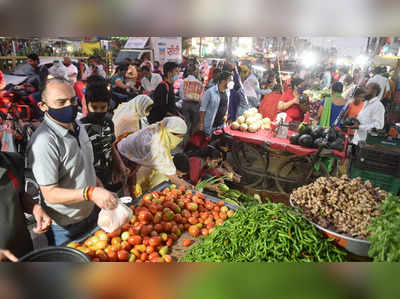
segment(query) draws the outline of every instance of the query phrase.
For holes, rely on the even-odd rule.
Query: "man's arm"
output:
[[[83,194],[84,189],[69,189],[61,188],[57,185],[53,185],[51,186],[40,186],[41,191],[46,201],[51,204],[72,204],[81,202],[85,201]],[[88,198],[91,200],[99,207],[103,209],[113,209],[117,206],[116,195],[100,187],[95,187],[92,194],[91,198]]]

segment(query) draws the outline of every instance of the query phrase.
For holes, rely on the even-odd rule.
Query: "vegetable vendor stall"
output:
[[[346,150],[348,143],[348,138],[338,131],[334,132],[335,136],[330,144],[333,144],[337,134],[343,142],[335,149],[329,148],[328,139],[324,142],[323,138],[328,138],[329,131],[320,132],[311,139],[312,132],[302,135],[310,135],[310,140],[308,144],[303,143],[303,145],[298,144],[292,140],[291,136],[297,134],[297,132],[289,129],[286,137],[279,138],[273,129],[261,129],[253,133],[245,131],[235,130],[230,126],[224,128],[224,133],[233,138],[232,153],[233,164],[242,176],[249,179],[245,183],[248,187],[252,187],[263,190],[272,191],[278,191],[285,194],[289,194],[294,188],[308,184],[318,177],[323,176],[329,176],[334,173],[339,163],[344,161],[346,154]],[[318,163],[322,158],[334,158],[333,167],[328,168],[324,163]],[[316,163],[320,166],[315,167]],[[317,141],[321,143],[316,144]]]

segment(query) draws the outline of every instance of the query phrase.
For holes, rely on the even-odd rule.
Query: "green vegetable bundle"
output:
[[[223,191],[223,193],[218,194],[218,198],[230,203],[241,206],[242,207],[246,206],[255,202],[255,201],[261,204],[262,203],[260,195],[256,194],[253,196],[242,193],[240,191],[233,189],[229,189],[229,187],[223,184],[219,184],[219,190]]]
[[[377,262],[400,262],[400,198],[395,196],[391,196],[382,202],[378,209],[382,211],[381,215],[372,219],[368,229],[370,233],[368,239],[371,243],[369,254],[369,256]]]
[[[182,261],[189,262],[310,262],[338,262],[344,260],[346,253],[336,247],[330,239],[324,238],[320,232],[304,218],[294,213],[282,204],[268,203],[259,205],[254,205],[246,209],[239,209],[229,221],[222,226],[218,226],[214,232],[190,250]]]

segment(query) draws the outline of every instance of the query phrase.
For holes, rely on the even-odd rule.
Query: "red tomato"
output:
[[[185,239],[184,241],[183,239],[182,245],[185,247],[187,247],[191,245],[192,243],[193,242],[189,239]]]
[[[152,214],[148,211],[143,210],[139,212],[138,218],[140,222],[144,223],[148,223],[152,221],[153,219],[153,218]]]
[[[184,211],[183,209],[183,215],[182,213],[183,217],[187,218],[191,217],[191,215],[190,211],[185,209]]]
[[[189,227],[189,234],[193,237],[197,237],[199,235],[200,231],[198,227],[194,225],[193,225]]]
[[[198,218],[199,218],[200,215],[199,212],[195,211],[197,212],[192,213],[192,216]]]
[[[224,224],[224,220],[221,219],[217,219],[219,220],[216,220],[216,225],[219,226],[223,225]]]
[[[111,244],[114,245],[120,245],[121,243],[121,238],[119,237],[113,237],[111,241]]]
[[[162,240],[161,237],[158,236],[150,238],[149,243],[150,246],[155,247],[161,244]]]
[[[163,257],[165,262],[167,263],[171,263],[172,261],[172,257],[170,255],[166,255]]]
[[[111,233],[107,234],[109,238],[118,237],[119,237],[121,233],[121,229],[119,229]]]
[[[154,216],[153,219],[153,223],[156,224],[160,223],[162,219],[162,212],[158,211],[157,211]]]
[[[227,219],[227,214],[223,212],[220,212],[219,215],[220,219],[225,220]]]
[[[189,223],[185,223],[184,226],[184,230],[188,230],[191,225]]]
[[[167,246],[170,247],[173,245],[173,239],[171,238],[169,238],[166,243]]]
[[[129,230],[131,226],[129,223],[128,224],[124,224],[121,228],[121,231],[124,232]]]
[[[171,237],[175,242],[178,238],[178,237],[175,233],[173,233],[172,232]]]
[[[153,231],[153,227],[150,223],[149,225],[143,225],[142,229],[141,230],[141,236],[144,237],[149,235]]]
[[[148,254],[146,253],[142,253],[140,257],[140,260],[144,262],[145,261],[147,260],[148,256]]]
[[[218,201],[216,205],[219,207],[221,207],[225,205],[225,203],[221,200],[219,201]]]
[[[97,250],[95,254],[96,257],[100,259],[101,262],[106,262],[108,261],[108,257],[106,253],[104,252],[106,251],[101,250]]]
[[[209,230],[215,226],[214,222],[208,222],[210,223],[206,224],[206,228]]]
[[[149,243],[150,237],[144,237],[143,242],[142,241],[143,245],[148,246],[149,246]]]
[[[164,231],[166,232],[170,232],[172,228],[172,224],[170,222],[166,222],[164,225]]]
[[[183,186],[179,186],[178,189],[182,192],[184,193],[185,191],[185,187]]]
[[[149,254],[148,258],[150,259],[148,260],[153,260],[158,258],[161,256],[156,252],[151,252],[153,253]]]
[[[162,226],[159,222],[158,224],[155,224],[154,227],[155,231],[159,233],[161,233],[163,230],[163,224]]]
[[[118,260],[122,262],[125,262],[129,260],[129,252],[125,250],[119,250],[117,256],[118,254]]]
[[[205,198],[204,194],[200,193],[201,192],[196,192],[195,194],[198,198],[203,199]]]
[[[157,207],[153,202],[149,207],[150,212],[154,215],[155,214],[156,214],[158,210],[157,211]]]
[[[154,248],[155,247],[150,246],[146,247],[146,252],[147,254],[151,254],[154,253]]]
[[[197,224],[198,223],[198,219],[197,218],[192,216],[193,217],[188,218],[188,222],[193,225]]]
[[[135,258],[140,258],[141,252],[137,249],[135,248],[131,250],[131,254],[132,253],[137,257]]]
[[[132,235],[134,236],[129,237],[128,241],[131,245],[135,246],[133,245],[138,245],[142,243],[142,237],[137,235]]]
[[[181,223],[184,224],[188,223],[188,222],[187,218],[183,217],[182,216]]]
[[[201,230],[201,235],[205,237],[206,236],[209,234],[208,230],[204,228],[202,229]]]
[[[123,250],[130,251],[132,248],[132,244],[131,244],[127,241],[122,241],[121,245],[121,249]]]
[[[205,212],[208,210],[203,206],[199,206],[199,212]]]
[[[178,223],[182,223],[182,216],[179,214],[175,214],[174,219],[174,221]]]
[[[108,259],[110,262],[114,262],[118,261],[118,257],[117,252],[113,250],[109,250],[108,254],[107,252],[108,258]]]

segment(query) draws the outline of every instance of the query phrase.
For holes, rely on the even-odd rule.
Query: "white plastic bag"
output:
[[[130,221],[133,215],[133,211],[123,203],[119,202],[116,208],[112,210],[106,210],[102,209],[99,214],[98,221],[98,226],[102,229],[108,233],[113,232],[121,227]]]

